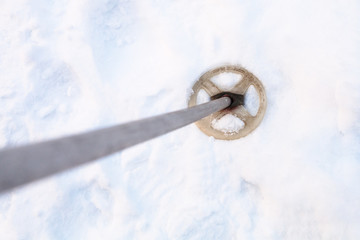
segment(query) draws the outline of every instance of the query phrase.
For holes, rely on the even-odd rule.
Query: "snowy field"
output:
[[[249,239],[360,239],[360,2],[355,0],[296,0],[248,1],[182,0],[176,1],[154,0],[78,0],[74,1],[22,0],[0,0],[0,148],[28,143],[112,125],[185,108],[194,82],[207,70],[225,64],[240,64],[256,75],[265,86],[268,104],[264,120],[254,132],[245,138],[233,141],[222,141],[207,137],[193,124],[164,136],[113,155],[91,164],[58,175],[0,196],[0,239]]]

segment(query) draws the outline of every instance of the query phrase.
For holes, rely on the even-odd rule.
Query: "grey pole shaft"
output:
[[[231,104],[231,99],[227,97],[222,98],[189,108],[153,117],[89,132],[65,137],[33,144],[7,149],[0,151],[0,193],[62,171],[76,167],[80,165],[113,153],[164,134],[189,124],[227,107]]]

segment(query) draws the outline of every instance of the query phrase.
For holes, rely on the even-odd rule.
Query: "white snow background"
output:
[[[0,148],[14,146],[112,125],[185,108],[194,82],[207,70],[225,64],[240,64],[256,75],[264,84],[268,100],[267,112],[261,125],[248,137],[234,141],[220,141],[206,136],[194,124],[88,165],[52,177],[0,196],[0,239],[360,239],[360,2],[355,0],[296,0],[248,1],[182,0],[176,1],[154,0],[78,0],[74,1],[22,0],[0,1]]]

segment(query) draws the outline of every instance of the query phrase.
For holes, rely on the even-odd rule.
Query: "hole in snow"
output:
[[[197,99],[197,104],[200,104],[205,103],[210,101],[210,97],[204,89],[202,89],[198,92]]]
[[[242,129],[243,129],[245,125],[243,121],[231,114],[226,114],[226,115],[219,119],[214,119],[211,124],[211,126],[215,129],[220,131],[226,134],[230,134],[231,135],[237,133]]]
[[[242,77],[242,75],[240,74],[228,72],[224,73],[222,73],[215,76],[211,78],[211,81],[215,84],[220,88],[225,91],[231,90],[235,85],[241,81]]]
[[[249,112],[252,116],[255,116],[257,114],[259,107],[259,96],[254,86],[252,85],[251,85],[245,94],[245,107]]]

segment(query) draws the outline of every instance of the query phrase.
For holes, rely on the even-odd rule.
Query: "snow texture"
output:
[[[224,91],[228,91],[232,89],[235,85],[241,81],[242,77],[242,75],[234,73],[228,72],[229,73],[225,73],[219,74],[211,78],[211,81],[218,87],[222,90]]]
[[[219,119],[214,119],[211,123],[212,127],[217,130],[224,132],[222,133],[231,134],[229,135],[233,134],[238,133],[245,125],[243,121],[242,121],[237,117],[231,114],[227,114],[225,115]]]
[[[196,103],[199,104],[205,103],[210,101],[210,97],[206,92],[204,89],[200,89],[197,96],[197,100]]]
[[[253,117],[254,116],[257,114],[259,108],[260,102],[259,96],[254,86],[252,85],[251,85],[246,92],[244,97],[245,107]]]
[[[125,122],[179,109],[186,108],[193,84],[207,70],[225,64],[240,64],[258,77],[265,87],[268,100],[267,112],[261,125],[247,137],[234,141],[219,141],[205,135],[193,124],[182,129],[79,168],[49,178],[0,196],[0,239],[287,239],[360,239],[360,80],[360,2],[355,0],[301,0],[245,1],[185,0],[175,1],[153,0],[79,0],[75,1],[15,0],[0,2],[0,147],[8,147]]]

